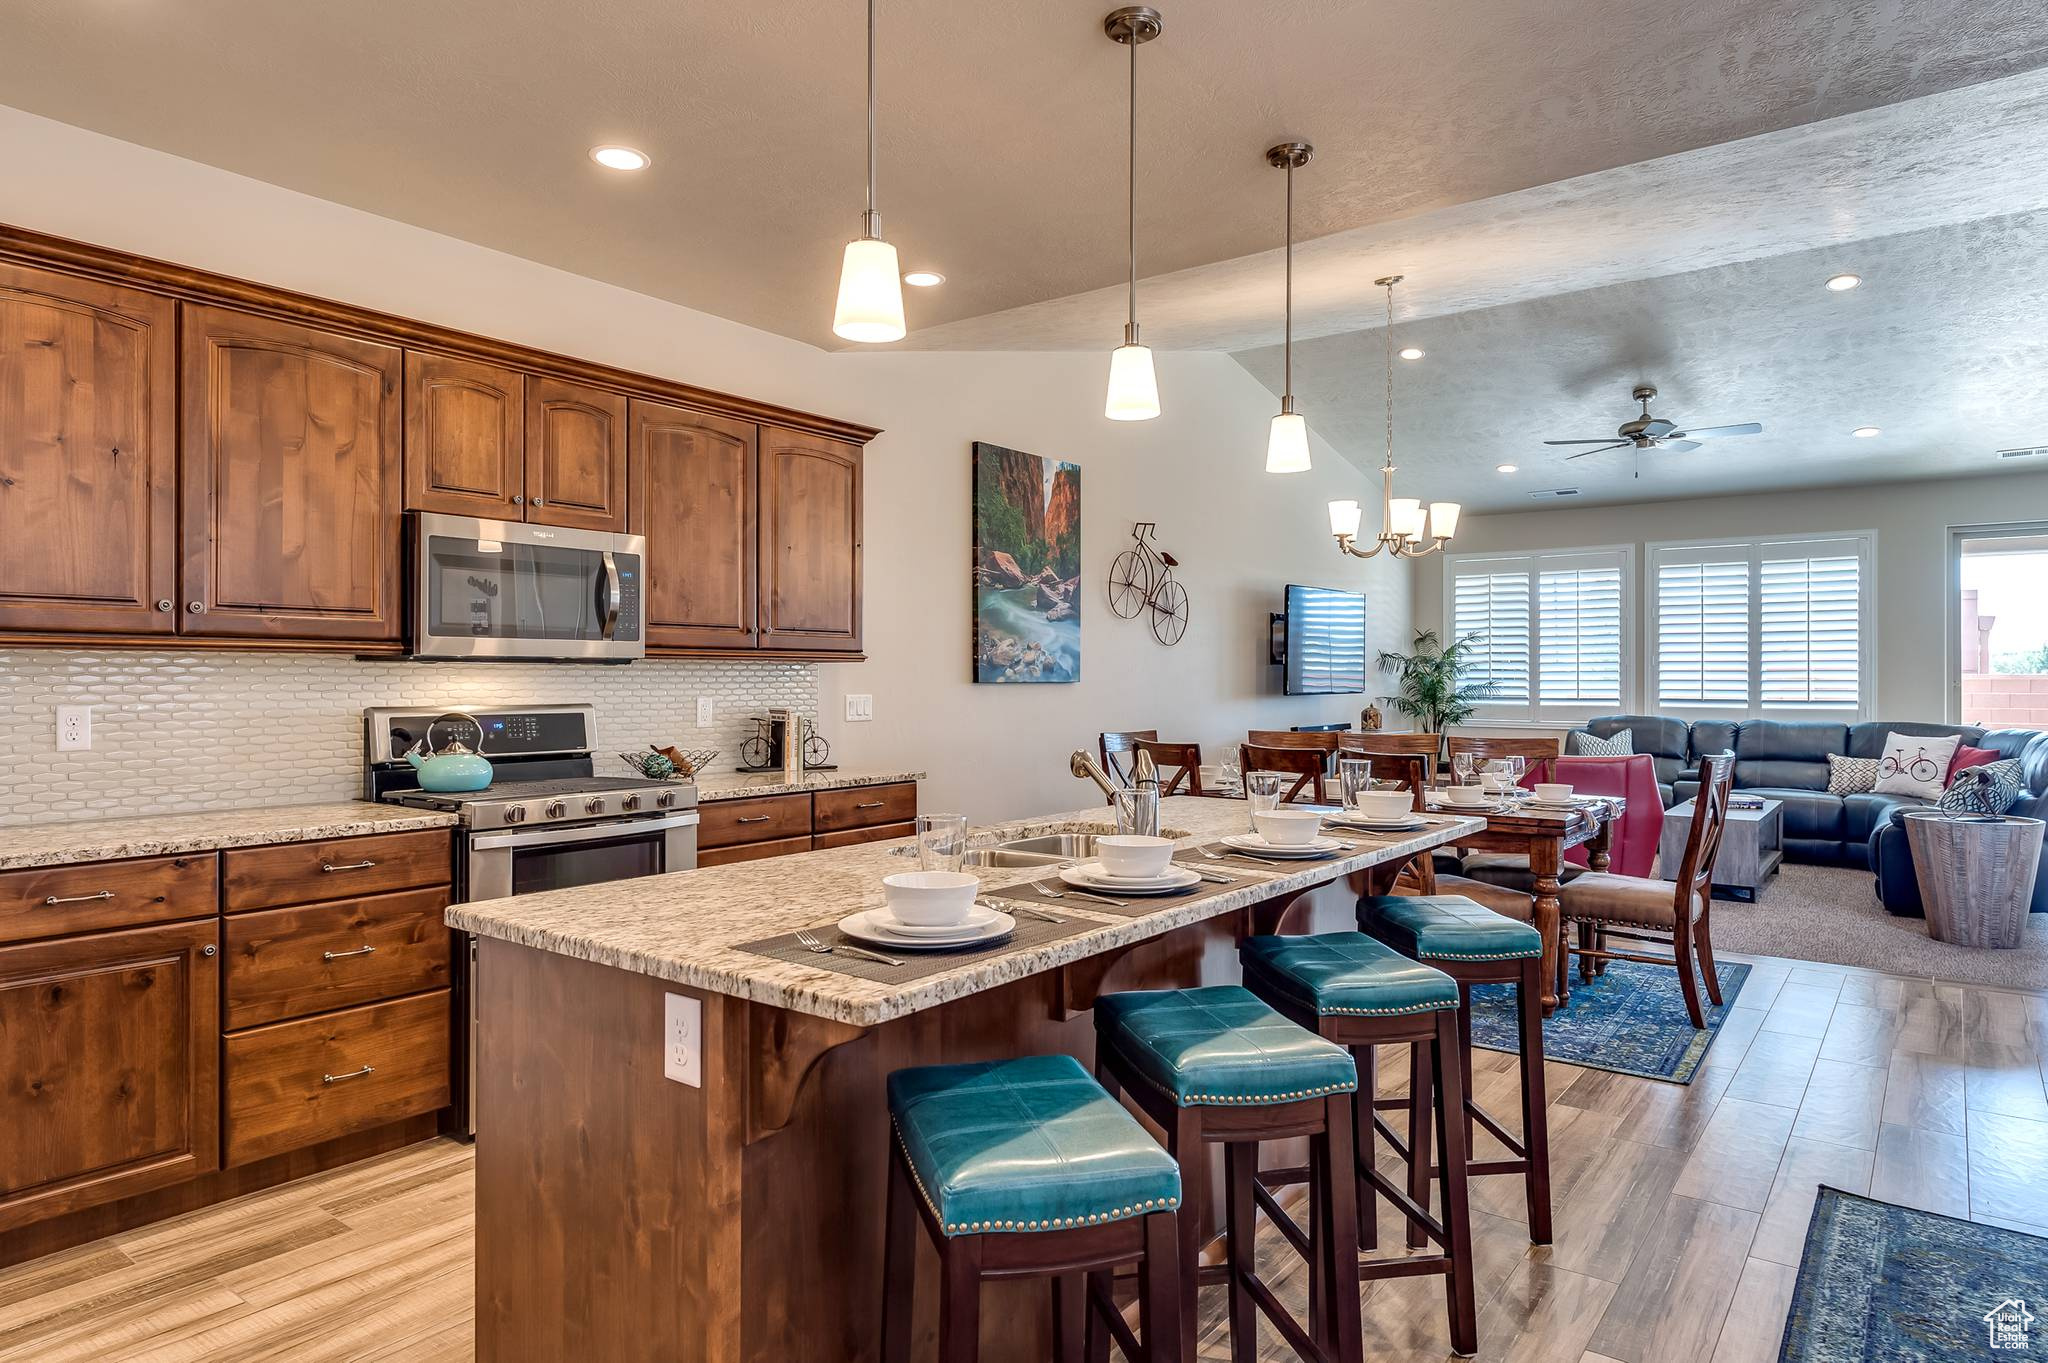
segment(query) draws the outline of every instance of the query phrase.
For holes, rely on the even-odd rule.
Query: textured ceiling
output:
[[[12,0],[0,14],[0,100],[35,112],[823,344],[840,244],[857,229],[862,196],[859,0],[752,0],[743,6],[669,0],[354,0],[344,5],[245,0]],[[1167,35],[1142,53],[1141,251],[1148,276],[1266,251],[1277,234],[1277,185],[1259,152],[1280,136],[1309,136],[1319,148],[1297,221],[1302,238],[1353,231],[2048,65],[2041,0],[1562,0],[1507,5],[1493,0],[1167,0]],[[946,271],[946,286],[911,298],[913,328],[927,328],[1101,289],[1123,275],[1123,54],[1099,33],[1106,0],[967,6],[935,0],[882,0],[882,210],[907,264]],[[591,167],[584,152],[597,141],[626,141],[654,155],[650,172],[622,178]]]

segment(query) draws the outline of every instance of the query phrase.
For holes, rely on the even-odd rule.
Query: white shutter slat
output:
[[[1749,620],[1750,572],[1747,560],[1659,562],[1657,569],[1658,636],[1656,642],[1659,703],[1747,707],[1749,699]]]
[[[1764,705],[1789,708],[1846,709],[1860,706],[1861,638],[1860,561],[1858,555],[1790,556],[1781,549],[1761,562],[1759,580],[1760,649],[1760,691]]]
[[[1463,677],[1467,682],[1488,687],[1488,702],[1523,704],[1529,700],[1531,631],[1529,577],[1526,572],[1482,570],[1455,574],[1453,600],[1453,638],[1460,641],[1470,638]]]
[[[1622,573],[1617,567],[1551,569],[1539,573],[1537,623],[1538,644],[1537,697],[1543,706],[1620,705],[1622,698]]]

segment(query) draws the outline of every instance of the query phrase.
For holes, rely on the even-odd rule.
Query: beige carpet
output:
[[[1712,934],[1716,948],[1874,969],[1896,974],[2009,988],[2048,989],[2048,914],[2032,914],[2024,946],[2010,951],[1981,950],[1930,940],[1922,919],[1894,917],[1886,912],[1875,895],[1873,875],[1865,871],[1807,865],[1785,865],[1755,905],[1717,899],[1713,903]]]

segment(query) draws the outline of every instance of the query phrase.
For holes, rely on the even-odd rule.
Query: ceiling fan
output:
[[[1549,446],[1596,446],[1567,457],[1567,461],[1596,453],[1632,446],[1638,451],[1652,449],[1687,451],[1697,448],[1700,440],[1758,434],[1763,430],[1761,424],[1753,422],[1683,430],[1670,420],[1650,415],[1649,403],[1657,397],[1657,389],[1648,385],[1638,385],[1632,392],[1632,398],[1642,404],[1642,415],[1623,424],[1614,436],[1589,439],[1544,441]]]

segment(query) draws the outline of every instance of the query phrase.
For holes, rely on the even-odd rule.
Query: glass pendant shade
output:
[[[1418,498],[1392,498],[1388,505],[1388,530],[1397,535],[1419,539],[1423,531],[1425,514]]]
[[[1449,502],[1434,502],[1429,505],[1429,529],[1432,536],[1447,539],[1455,534],[1461,510],[1460,504]]]
[[[834,333],[844,339],[864,343],[880,343],[901,340],[906,334],[906,328],[897,252],[892,244],[877,238],[861,238],[849,242],[845,250],[833,325]]]
[[[1115,349],[1112,354],[1105,409],[1108,419],[1130,421],[1157,418],[1161,411],[1151,351],[1148,347],[1137,344],[1126,344]]]
[[[1355,538],[1361,525],[1362,511],[1360,503],[1355,500],[1341,500],[1328,503],[1330,524],[1333,535]]]
[[[1283,412],[1272,417],[1265,470],[1269,474],[1306,472],[1312,467],[1305,419],[1299,413]]]

